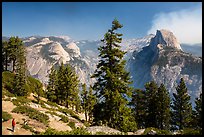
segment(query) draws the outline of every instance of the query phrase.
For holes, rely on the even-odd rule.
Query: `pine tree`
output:
[[[42,97],[44,95],[43,86],[41,82],[39,81],[37,84],[36,82],[35,91],[37,94],[37,100],[39,104],[40,99],[40,95]]]
[[[196,104],[195,109],[194,116],[195,120],[194,118],[195,122],[194,128],[201,129],[202,131],[202,93],[201,91],[200,96],[199,98],[196,98],[195,103]]]
[[[8,50],[9,46],[7,41],[3,41],[2,44],[2,69],[3,71],[7,71],[8,70],[7,67],[8,67],[10,62],[9,57],[9,51]]]
[[[72,110],[75,106],[77,113],[80,109],[81,103],[80,104],[79,89],[79,82],[78,77],[73,67],[71,67],[68,63],[65,70],[65,74],[66,78],[65,77],[67,93],[65,94],[67,102],[68,103],[72,106]],[[68,104],[67,105],[68,107]]]
[[[169,130],[170,120],[170,98],[169,93],[166,89],[164,85],[165,84],[161,84],[159,88],[158,89],[157,99],[158,103],[157,107],[159,108],[157,108],[158,114],[157,120],[158,122],[158,128],[164,130],[162,129]]]
[[[186,86],[183,78],[181,78],[180,83],[176,88],[177,93],[173,93],[173,103],[171,107],[172,107],[172,122],[173,126],[177,126],[179,130],[183,129],[187,127],[189,127],[190,124],[189,124],[191,120],[192,108],[190,100],[190,97],[187,92],[187,88]]]
[[[147,107],[146,105],[147,101],[146,103],[146,98],[145,91],[144,91],[140,89],[135,89],[132,96],[131,106],[133,107],[133,111],[136,122],[137,122],[138,128],[145,128],[146,112],[146,107]]]
[[[11,70],[15,73],[16,66],[16,62],[18,57],[19,52],[18,54],[18,47],[21,46],[22,46],[22,40],[17,37],[12,37],[9,39],[8,46],[7,50],[9,54],[8,53],[9,58],[12,63],[13,69]]]
[[[157,99],[158,89],[157,84],[153,81],[150,82],[145,84],[146,92],[146,104],[147,106],[146,111],[147,115],[146,120],[146,127],[153,127],[158,128],[158,120],[157,122],[158,114],[158,103]]]
[[[54,66],[52,66],[52,67],[49,74],[49,79],[48,83],[47,90],[46,94],[49,101],[53,102],[57,102],[56,87],[57,78],[56,75],[56,69],[55,71]]]
[[[66,95],[70,92],[66,90],[70,90],[65,88],[68,86],[67,83],[68,79],[67,81],[67,76],[65,76],[65,68],[63,63],[60,64],[62,65],[60,65],[58,70],[57,71],[56,75],[57,79],[56,86],[56,90],[55,88],[57,99],[57,103],[61,105],[66,105],[64,106],[68,107],[68,104],[66,99],[68,95]]]
[[[71,106],[73,110],[75,106],[76,110],[77,112],[80,108],[81,104],[80,105],[79,90],[79,84],[78,75],[77,77],[76,73],[72,67],[68,64],[65,67],[63,63],[61,63],[61,64],[58,70],[57,69],[56,77],[55,92],[57,103],[66,106],[68,108],[70,106]]]
[[[89,119],[88,120],[89,123],[92,123],[93,117],[93,112],[94,106],[96,103],[96,98],[94,94],[93,93],[92,85],[91,87],[90,85],[88,94],[87,103],[88,105],[87,106]]]
[[[82,96],[81,94],[82,100],[82,104],[84,111],[86,122],[88,118],[87,119],[88,115],[88,111],[87,113],[88,109],[88,93],[87,89],[86,84],[82,84]]]
[[[108,30],[108,32],[104,35],[104,39],[101,41],[105,44],[98,48],[100,52],[99,56],[100,60],[98,64],[94,74],[91,78],[96,78],[97,81],[92,88],[96,91],[96,95],[98,99],[95,108],[97,111],[97,115],[95,110],[95,121],[97,122],[101,121],[108,124],[108,126],[119,129],[124,130],[125,125],[132,125],[131,121],[129,117],[131,112],[130,108],[127,107],[128,102],[127,98],[131,96],[132,88],[128,86],[131,84],[129,73],[125,69],[125,60],[123,60],[123,57],[126,52],[120,50],[121,46],[118,44],[122,42],[121,34],[114,32],[123,26],[115,19],[112,23],[112,28]]]
[[[14,83],[14,93],[20,96],[26,96],[28,94],[26,90],[25,91],[26,79],[26,64],[25,49],[23,45],[21,40],[20,39],[16,40],[17,42],[21,41],[21,44],[19,43],[15,45],[18,45],[15,50],[16,50],[16,56],[17,54],[16,63],[15,80]]]

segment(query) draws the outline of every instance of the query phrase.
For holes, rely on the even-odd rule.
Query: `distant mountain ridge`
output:
[[[177,40],[173,33],[167,30],[158,30],[156,35],[151,34],[141,38],[129,39],[124,39],[120,45],[123,46],[120,48],[128,53],[123,57],[127,62],[126,68],[130,72],[132,79],[134,82],[133,86],[136,88],[144,88],[144,83],[154,79],[157,83],[162,83],[166,84],[168,89],[169,89],[170,93],[175,92],[175,87],[181,77],[184,77],[186,81],[189,88],[189,94],[191,94],[193,99],[202,91],[202,50],[202,46],[193,47],[188,45],[180,44]],[[102,43],[99,41],[92,41],[84,40],[78,41],[74,40],[67,36],[30,36],[22,39],[26,47],[27,53],[26,57],[28,70],[31,76],[37,78],[45,84],[48,82],[48,77],[50,70],[52,66],[58,67],[61,62],[65,64],[71,64],[74,68],[79,77],[80,82],[88,85],[93,84],[95,80],[90,78],[96,68],[98,61],[98,48]],[[2,37],[2,40],[8,40],[8,37]],[[186,53],[186,51],[191,52],[193,53]],[[201,57],[197,57],[197,55],[201,55]]]

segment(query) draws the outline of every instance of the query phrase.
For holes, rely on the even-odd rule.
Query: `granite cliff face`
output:
[[[134,80],[133,86],[136,88],[140,88],[144,89],[144,84],[149,81],[153,80],[159,84],[164,83],[169,91],[171,96],[174,91],[176,91],[175,88],[179,82],[181,77],[183,77],[186,83],[188,90],[188,92],[191,96],[192,101],[197,97],[202,90],[202,58],[192,55],[193,54],[183,52],[179,43],[173,33],[169,31],[165,30],[158,30],[154,38],[151,39],[149,46],[144,47],[143,50],[138,53],[137,51],[133,52],[132,56],[128,62],[128,69],[132,76],[133,82]]]
[[[202,57],[194,56],[198,54],[202,56],[202,51],[198,50],[201,48],[194,48],[196,54],[190,54],[183,51],[189,51],[184,48],[185,47],[191,51],[192,46],[188,47],[185,45],[180,45],[177,39],[171,31],[165,30],[158,30],[155,35],[151,34],[141,38],[129,39],[123,39],[121,45],[121,49],[127,52],[124,58],[127,62],[126,69],[130,72],[134,87],[144,89],[144,84],[149,81],[154,80],[159,84],[164,83],[170,92],[170,93],[175,92],[175,88],[179,82],[181,77],[183,77],[187,85],[188,91],[191,96],[192,100],[199,95],[202,90]],[[96,68],[98,61],[98,48],[102,43],[98,40],[94,41],[90,41],[86,40],[76,41],[66,36],[51,36],[47,37],[35,36],[31,36],[33,37],[22,38],[27,51],[26,57],[27,61],[27,67],[30,75],[38,79],[45,84],[48,82],[48,76],[51,68],[54,64],[57,68],[62,61],[65,64],[70,64],[74,67],[77,74],[81,83],[85,83],[88,85],[93,84],[95,80],[90,78]],[[8,37],[2,37],[3,40],[8,40]]]
[[[48,76],[51,68],[53,65],[58,66],[62,63],[65,64],[70,64],[74,67],[77,74],[78,74],[79,78],[82,83],[88,83],[92,84],[93,80],[90,79],[90,74],[92,74],[95,68],[95,64],[93,65],[94,61],[87,59],[86,55],[84,55],[82,57],[79,47],[71,40],[66,37],[57,37],[51,36],[53,37],[42,37],[38,38],[34,37],[31,37],[24,40],[24,43],[26,46],[27,53],[26,58],[28,70],[31,76],[37,78],[45,84],[47,84],[48,80]]]
[[[31,76],[37,78],[45,84],[47,84],[48,80],[48,76],[51,68],[54,64],[57,68],[61,63],[66,64],[70,64],[74,67],[77,74],[81,83],[85,83],[88,85],[93,84],[94,80],[90,78],[96,68],[98,61],[98,48],[102,43],[99,41],[89,41],[85,40],[79,41],[75,41],[67,37],[48,36],[50,37],[31,36],[33,37],[24,38],[23,41],[26,47],[27,53],[26,57],[28,70]],[[132,54],[134,50],[140,51],[143,47],[148,45],[151,39],[155,35],[149,35],[143,38],[124,40],[121,44],[123,50],[127,51],[125,58],[129,59]]]

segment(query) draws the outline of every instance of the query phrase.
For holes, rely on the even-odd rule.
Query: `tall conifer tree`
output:
[[[201,92],[199,97],[197,99],[196,97],[195,104],[196,104],[194,113],[195,123],[194,128],[196,128],[202,130],[202,92]]]
[[[16,53],[15,54],[17,55],[16,62],[16,70],[14,71],[15,73],[14,90],[14,93],[20,96],[26,96],[28,94],[26,90],[25,91],[26,79],[26,64],[25,49],[21,40],[17,38],[17,44],[15,44],[18,45],[15,50]],[[14,43],[13,44],[15,45]]]
[[[173,93],[173,103],[171,107],[172,107],[172,122],[173,126],[179,127],[177,128],[180,130],[190,126],[190,124],[189,124],[191,120],[192,108],[190,100],[190,97],[187,92],[187,88],[186,86],[183,78],[182,77],[179,84],[176,88],[177,92],[175,93]]]
[[[161,84],[159,88],[158,89],[157,99],[158,103],[157,107],[159,108],[157,108],[158,114],[157,120],[158,122],[158,128],[160,129],[164,129],[169,130],[170,120],[170,98],[169,93],[166,89],[164,85],[165,84]]]
[[[145,86],[146,90],[146,100],[147,106],[146,111],[147,115],[146,120],[146,127],[153,127],[158,128],[158,123],[157,119],[158,115],[158,102],[157,100],[158,88],[157,84],[153,81],[152,81],[148,83],[147,82]]]
[[[131,105],[133,107],[133,111],[135,118],[136,121],[138,125],[138,128],[145,128],[146,112],[147,105],[146,107],[147,102],[146,98],[145,91],[144,91],[140,89],[135,89],[132,96]]]
[[[106,123],[111,127],[123,130],[131,130],[130,124],[133,128],[134,121],[130,121],[134,119],[132,117],[130,108],[127,107],[128,102],[127,98],[132,96],[131,95],[132,88],[128,86],[131,84],[129,73],[125,69],[125,60],[123,60],[123,57],[126,52],[122,51],[120,44],[122,40],[122,34],[116,33],[118,29],[123,27],[119,22],[116,18],[112,23],[112,28],[108,30],[108,32],[104,35],[104,39],[101,41],[105,44],[98,48],[100,52],[99,56],[100,59],[94,74],[92,77],[98,81],[94,84],[93,88],[96,92],[98,100],[96,107],[98,113],[94,116],[96,121],[100,120],[104,123]]]
[[[49,101],[53,102],[57,102],[56,87],[57,78],[56,75],[56,69],[55,71],[54,66],[52,66],[52,67],[49,74],[49,79],[48,83],[47,90],[46,94]]]

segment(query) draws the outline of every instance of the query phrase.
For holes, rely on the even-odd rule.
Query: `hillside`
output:
[[[2,92],[2,134],[5,135],[31,135],[40,134],[45,132],[45,134],[50,133],[54,134],[54,132],[59,132],[60,135],[65,132],[68,134],[123,134],[119,131],[105,126],[90,126],[85,120],[85,116],[83,112],[77,112],[70,108],[66,108],[55,103],[48,101],[45,97],[40,97],[39,104],[37,100],[37,96],[32,90],[28,97],[16,96],[9,91],[12,86],[12,82],[14,79],[14,74],[7,71],[2,74],[3,78],[2,85],[3,85]],[[15,132],[12,132],[12,128],[11,124],[12,118],[15,118],[16,123]],[[127,134],[133,134],[132,132]]]

